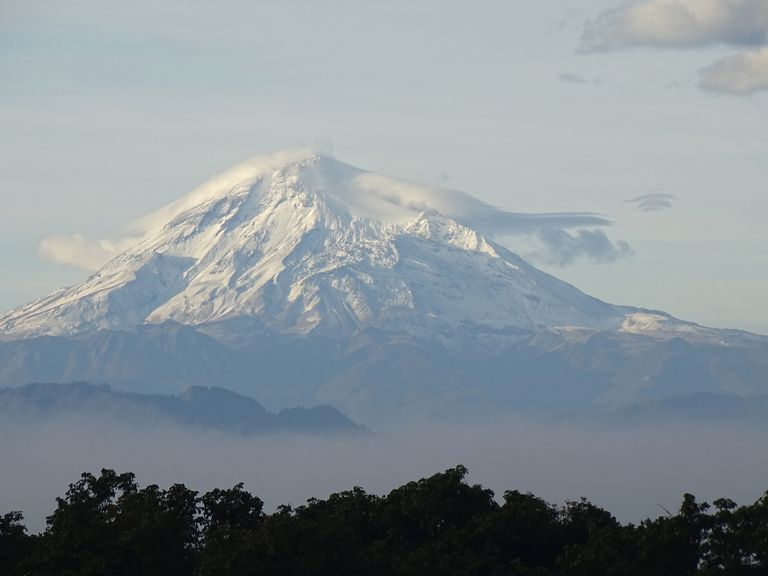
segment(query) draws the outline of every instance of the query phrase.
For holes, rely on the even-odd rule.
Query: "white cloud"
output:
[[[699,86],[708,91],[728,94],[747,95],[768,89],[768,0],[642,0],[614,9],[604,11],[586,24],[581,40],[581,49],[586,52],[609,51],[638,46],[675,48],[704,46],[720,44],[753,48],[722,59],[699,70]]]
[[[99,269],[108,261],[119,253],[132,245],[136,239],[106,240],[108,239],[93,240],[87,239],[80,233],[67,236],[47,236],[42,238],[38,245],[38,255],[45,260],[55,263],[73,267],[88,271],[94,271]]]
[[[716,44],[745,45],[758,45],[766,42],[768,35],[768,3],[764,0],[647,0],[633,3],[620,8],[605,11],[586,24],[582,39],[582,48],[586,51],[598,51],[611,50],[634,46],[651,46],[668,47],[699,46]]]
[[[747,95],[768,90],[768,45],[758,50],[748,51],[727,57],[717,61],[710,65],[703,68],[699,71],[699,83],[700,87],[711,92],[740,95]]]

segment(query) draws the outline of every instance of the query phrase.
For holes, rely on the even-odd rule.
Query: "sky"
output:
[[[577,6],[563,0],[479,1],[425,0],[362,2],[358,0],[84,1],[0,1],[0,293],[0,309],[6,310],[86,278],[85,270],[51,261],[45,247],[54,237],[119,238],[130,222],[181,196],[213,175],[251,156],[297,145],[318,146],[347,163],[376,172],[465,191],[489,203],[514,212],[594,212],[613,223],[600,228],[616,249],[610,257],[590,257],[589,251],[560,258],[543,257],[528,246],[515,246],[542,268],[609,302],[661,309],[686,320],[768,334],[768,249],[766,177],[768,170],[768,2],[764,0],[582,0]]]

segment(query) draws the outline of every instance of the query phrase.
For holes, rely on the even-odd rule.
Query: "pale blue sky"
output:
[[[603,12],[628,3],[611,0],[562,1],[321,1],[69,1],[8,0],[0,5],[0,308],[7,309],[84,278],[85,273],[40,260],[36,245],[43,236],[77,233],[90,237],[116,236],[132,220],[188,191],[211,175],[247,157],[293,145],[317,144],[332,148],[336,157],[355,166],[418,181],[441,182],[513,211],[596,211],[615,221],[606,234],[629,243],[635,254],[606,265],[581,260],[568,267],[541,266],[605,301],[663,309],[686,320],[768,333],[768,234],[766,230],[768,157],[768,92],[763,89],[761,44],[720,15],[703,15],[701,31],[672,30],[686,42],[630,26],[632,14]],[[669,209],[643,213],[626,200],[655,191],[674,195]],[[724,59],[753,53],[754,67],[700,72]],[[585,52],[581,37],[587,21],[604,36],[601,51]],[[689,0],[644,0],[653,9]],[[760,18],[747,13],[748,21],[762,27]],[[761,11],[762,2],[741,0]]]

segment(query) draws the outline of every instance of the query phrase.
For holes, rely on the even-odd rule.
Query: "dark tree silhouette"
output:
[[[740,506],[728,499],[716,500],[711,507],[686,493],[678,513],[623,526],[608,512],[583,499],[557,507],[533,495],[508,490],[499,504],[490,490],[466,483],[467,468],[460,466],[402,486],[383,496],[370,495],[358,487],[295,507],[281,506],[272,514],[264,514],[263,502],[238,484],[229,489],[216,489],[200,496],[179,483],[163,490],[154,484],[141,489],[132,474],[103,470],[99,476],[85,474],[59,499],[42,535],[27,535],[19,511],[0,516],[0,573],[4,576],[121,576],[125,575],[216,576],[306,576],[384,575],[537,576],[755,576],[768,574],[768,493],[752,505]]]

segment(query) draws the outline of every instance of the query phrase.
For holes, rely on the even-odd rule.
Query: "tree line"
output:
[[[686,493],[677,512],[637,524],[621,524],[608,512],[583,499],[557,507],[530,493],[507,491],[499,503],[490,489],[466,483],[467,468],[459,466],[402,486],[383,496],[371,495],[358,487],[298,506],[280,506],[273,514],[264,513],[262,501],[238,484],[228,489],[216,489],[201,495],[179,483],[164,490],[155,485],[140,488],[133,474],[104,469],[98,476],[86,473],[68,488],[40,534],[28,534],[20,511],[0,515],[0,575],[106,576],[389,575],[650,576],[721,575],[768,575],[768,493],[751,505],[738,506],[729,499],[715,500],[711,506]]]

